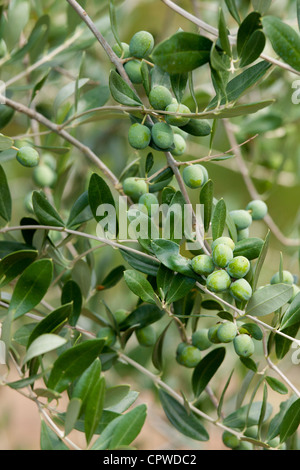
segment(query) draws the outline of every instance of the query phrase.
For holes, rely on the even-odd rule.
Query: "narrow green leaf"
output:
[[[130,386],[128,385],[118,385],[116,386],[110,387],[106,389],[105,397],[104,402],[104,406],[103,404],[104,409],[108,409],[115,406],[125,398],[127,397],[130,391]]]
[[[259,317],[260,316],[265,316],[274,312],[286,304],[292,296],[293,290],[292,286],[284,284],[278,284],[274,285],[266,286],[260,289],[255,292],[250,300],[247,305],[246,314]]]
[[[236,4],[236,1],[234,0],[225,0],[226,5],[231,15],[235,20],[239,25],[241,22],[240,18]]]
[[[286,338],[281,335],[276,334],[274,339],[275,341],[275,347],[276,357],[280,360],[284,358],[289,351],[292,345],[293,341]],[[281,330],[282,332],[283,333],[295,339],[297,335],[300,327],[300,323],[298,323]]]
[[[270,7],[272,3],[272,0],[252,0],[252,4],[254,9],[262,14],[266,13],[267,11]]]
[[[221,347],[215,349],[206,355],[195,368],[192,377],[192,385],[194,394],[197,399],[205,389],[214,375],[221,365],[225,357],[226,351],[225,347]]]
[[[38,305],[46,293],[52,280],[53,270],[52,261],[49,259],[42,259],[34,262],[25,269],[18,281],[13,292],[10,304],[9,311],[14,313],[13,314],[14,319],[18,318],[28,312],[37,305]]]
[[[281,402],[279,406],[280,409],[278,413],[274,416],[270,422],[266,438],[267,438],[267,442],[273,439],[277,436],[279,435],[281,423],[286,412],[290,407],[297,399],[297,395],[292,395],[290,398],[285,401]]]
[[[132,270],[126,270],[124,273],[124,278],[127,285],[132,292],[139,297],[145,302],[153,304],[156,304],[157,298],[153,289],[151,285],[147,279],[142,275],[136,271]]]
[[[260,327],[254,323],[245,323],[240,327],[244,330],[245,329],[248,333],[250,335],[255,339],[259,341],[260,341],[263,339],[263,335],[262,331]]]
[[[226,217],[227,212],[226,205],[223,198],[222,197],[217,203],[214,209],[212,217],[212,222],[211,226],[212,230],[212,234],[213,240],[215,240],[220,237],[222,236],[225,227]]]
[[[258,369],[256,363],[250,357],[246,358],[245,357],[241,357],[239,358],[242,364],[248,369],[254,372],[255,373],[257,373]]]
[[[0,262],[0,288],[10,283],[14,279],[22,273],[37,257],[38,252],[34,250],[21,250],[14,253],[9,254],[3,258]]]
[[[195,284],[196,280],[188,277],[179,273],[177,273],[173,278],[170,284],[168,292],[166,299],[166,304],[171,304],[182,298],[191,291]]]
[[[63,221],[58,213],[55,208],[51,205],[47,199],[46,195],[42,192],[34,191],[32,197],[32,202],[34,211],[39,221],[43,225],[47,225],[57,227],[64,227],[65,225]]]
[[[78,320],[81,313],[83,299],[82,301],[82,295],[81,290],[79,286],[73,279],[67,281],[64,285],[62,289],[61,298],[61,304],[67,304],[72,303],[72,311],[69,316],[69,324],[72,326],[76,326]]]
[[[152,357],[152,362],[155,368],[162,372],[163,366],[163,345],[167,331],[172,323],[174,322],[170,321],[159,336],[153,348]]]
[[[101,360],[97,357],[88,367],[81,375],[78,380],[77,380],[72,393],[72,398],[76,398],[80,399],[82,403],[82,407],[81,412],[84,411],[85,407],[87,403],[90,390],[92,389],[99,379],[100,377],[102,367],[101,366]]]
[[[300,71],[300,37],[298,33],[290,26],[286,24],[280,19],[276,17],[270,16],[265,16],[262,20],[264,30],[267,36],[270,40],[273,48],[275,52],[279,55],[282,60],[298,71]]]
[[[74,428],[79,417],[80,411],[82,404],[81,400],[78,398],[72,398],[69,402],[67,408],[65,419],[65,435],[67,436]]]
[[[32,331],[28,339],[27,348],[29,348],[32,342],[42,335],[52,333],[57,333],[60,328],[65,324],[68,318],[71,314],[73,309],[73,303],[68,303],[61,306],[51,312],[47,316],[37,323],[35,327]]]
[[[85,408],[85,434],[87,443],[89,443],[95,432],[102,416],[103,408],[105,393],[105,377],[100,377],[95,384],[89,392],[87,404]]]
[[[255,30],[246,43],[243,49],[241,56],[240,67],[245,67],[249,65],[259,58],[265,48],[266,40],[265,34],[260,30]]]
[[[9,222],[11,218],[12,204],[11,196],[7,180],[6,175],[2,166],[0,164],[0,215],[5,221]]]
[[[118,424],[117,428],[116,428],[109,445],[109,449],[117,449],[124,445],[127,445],[131,444],[140,432],[145,422],[147,411],[146,405],[141,405],[136,407],[130,412],[123,415]]]
[[[262,28],[261,17],[260,13],[255,11],[256,12],[252,12],[244,19],[239,28],[237,36],[237,51],[240,57],[242,57],[245,49],[250,38],[255,31]]]
[[[192,412],[189,414],[184,406],[167,393],[161,389],[159,389],[159,398],[163,407],[165,413],[167,417],[171,423],[179,432],[188,437],[195,440],[202,441],[206,441],[210,438],[208,434],[197,415]]]
[[[160,295],[163,294],[164,298],[165,298],[170,286],[170,284],[175,274],[174,274],[172,270],[161,264],[158,270],[157,275],[157,279],[156,277],[157,283],[158,291]]]
[[[245,405],[230,414],[223,420],[223,424],[233,429],[239,430],[243,430],[247,423],[247,427],[258,425],[261,413],[262,407],[262,402],[253,402],[251,405],[249,411],[249,405]],[[272,412],[272,406],[268,403],[266,407],[266,411],[264,417],[265,422],[270,416]]]
[[[142,105],[142,102],[131,88],[115,70],[112,70],[109,77],[109,85],[112,96],[117,102],[126,106],[138,106]]]
[[[275,391],[283,395],[288,393],[288,389],[287,388],[282,382],[275,378],[274,377],[266,376],[265,379],[269,386]]]
[[[204,226],[205,232],[208,232],[210,225],[212,215],[213,211],[213,200],[214,188],[212,180],[208,180],[201,189],[200,194],[200,204],[204,204]]]
[[[172,270],[193,278],[197,278],[190,265],[190,260],[186,258],[179,254],[179,245],[173,241],[161,239],[156,239],[152,241],[151,246],[158,260],[162,263],[167,267]]]
[[[53,334],[46,333],[36,338],[30,345],[23,360],[24,364],[29,361],[33,358],[51,351],[58,348],[67,342],[67,339],[64,338],[57,335]]]
[[[123,257],[128,263],[131,267],[135,269],[148,275],[151,275],[156,276],[159,266],[159,262],[154,260],[152,260],[144,257],[142,252],[141,255],[140,255],[136,253],[131,253],[126,250],[121,249],[119,250]]]
[[[117,25],[116,11],[115,2],[114,0],[110,0],[109,3],[109,7],[110,23],[112,32],[117,43],[120,47],[122,50],[122,46],[121,41],[119,37]]]
[[[251,237],[240,241],[235,244],[234,255],[235,256],[244,256],[248,258],[249,260],[253,260],[259,257],[260,254],[264,245],[264,241],[262,239],[255,237]]]
[[[59,90],[58,94],[57,95],[54,100],[53,107],[54,114],[57,115],[58,112],[60,107],[64,102],[75,94],[77,90],[81,89],[89,80],[88,78],[83,78],[77,81],[79,82],[76,85],[76,81],[69,83]]]
[[[228,36],[228,29],[226,23],[225,16],[222,8],[219,8],[219,24],[218,22],[219,35],[221,46],[228,56],[231,56],[231,49],[230,42]]]
[[[88,191],[86,191],[80,195],[73,205],[69,214],[68,220],[66,226],[71,229],[77,227],[93,218],[93,214],[92,214],[89,202]]]
[[[280,428],[280,442],[285,442],[288,437],[292,436],[297,429],[300,423],[300,398],[299,398],[292,404],[286,412],[283,418]]]
[[[283,317],[281,321],[280,330],[282,330],[288,328],[297,324],[300,324],[300,293],[298,293],[284,314]]]
[[[108,289],[114,287],[123,277],[123,275],[125,268],[123,265],[120,265],[115,268],[102,280],[101,285],[98,285],[97,288],[98,291]]]
[[[152,54],[153,62],[163,70],[171,74],[180,74],[188,72],[197,68],[209,62],[210,54],[210,50],[212,46],[212,42],[205,37],[189,32],[178,32],[166,40],[156,46]]]
[[[222,415],[222,409],[226,392],[229,386],[232,376],[234,372],[234,370],[232,370],[228,378],[221,395],[218,406],[217,411],[219,419]]]
[[[102,177],[95,173],[93,173],[91,177],[89,182],[88,193],[89,204],[95,220],[99,223],[106,215],[102,215],[98,213],[98,208],[103,205],[107,205],[111,206],[115,209],[115,203],[111,191],[109,187]]]
[[[131,313],[127,316],[125,320],[119,325],[121,331],[123,331],[134,326],[138,328],[141,328],[157,321],[164,315],[164,311],[159,309],[156,305],[145,304],[138,307]]]
[[[181,103],[187,86],[188,78],[188,74],[186,73],[177,73],[179,74],[174,74],[170,76],[171,84],[173,92],[179,104],[180,103]]]
[[[66,389],[72,381],[79,377],[100,354],[103,348],[105,341],[101,339],[91,339],[74,346],[61,354],[55,361],[48,380],[47,387],[60,392]]]
[[[144,61],[146,60],[142,60],[141,63],[141,68],[142,84],[146,94],[148,97],[151,90],[151,82],[149,68],[148,64]]]

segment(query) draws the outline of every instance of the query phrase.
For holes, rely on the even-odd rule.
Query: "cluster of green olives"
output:
[[[266,216],[268,212],[268,208],[265,202],[257,199],[249,202],[245,209],[234,210],[229,213],[237,229],[238,241],[245,239],[249,237],[249,230],[251,225],[253,221],[257,221],[261,220]]]
[[[176,359],[178,363],[188,368],[193,368],[198,365],[202,358],[201,352],[206,350],[215,344],[226,343],[233,343],[235,353],[240,357],[247,358],[253,355],[255,348],[254,342],[249,334],[247,334],[245,329],[239,327],[234,323],[229,321],[225,321],[222,323],[218,323],[209,328],[200,328],[193,333],[191,339],[191,344],[183,342],[178,345],[176,352]]]
[[[206,285],[209,290],[215,293],[229,292],[235,300],[243,302],[248,301],[252,295],[252,289],[245,277],[248,273],[250,269],[250,261],[244,256],[234,256],[234,252],[235,244],[231,238],[227,237],[220,237],[213,242],[211,247],[212,251],[211,255],[200,254],[194,257],[191,261],[191,267],[196,273],[206,278]]]
[[[147,93],[150,106],[155,110],[164,112],[156,122],[150,124],[146,121],[132,123],[129,129],[128,136],[129,145],[138,150],[142,150],[150,146],[157,150],[166,151],[170,151],[175,156],[180,156],[186,151],[186,139],[189,134],[197,136],[208,136],[211,132],[211,128],[207,120],[191,119],[183,114],[190,114],[191,110],[186,105],[179,103],[173,95],[168,87],[158,84],[154,84]],[[116,55],[124,60],[124,68],[129,78],[133,84],[143,84],[142,61],[147,64],[147,59],[151,58],[151,53],[154,47],[154,39],[150,32],[144,31],[139,31],[133,35],[129,43],[122,42],[121,45],[115,44],[112,48]],[[149,73],[150,81],[152,76],[151,71]]]

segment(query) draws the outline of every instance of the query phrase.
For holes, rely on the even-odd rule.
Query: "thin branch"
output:
[[[236,159],[242,176],[251,198],[256,199],[261,199],[261,197],[257,191],[250,177],[248,169],[244,161],[242,153],[239,147],[237,147],[237,141],[233,131],[230,124],[227,120],[224,120],[224,126],[231,146],[236,147]],[[300,239],[292,239],[285,236],[280,230],[269,214],[267,214],[264,219],[265,222],[270,229],[273,234],[283,245],[288,246],[293,246],[297,247],[300,246]]]

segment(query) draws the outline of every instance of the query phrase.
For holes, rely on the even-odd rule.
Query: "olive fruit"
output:
[[[152,51],[154,46],[154,39],[151,33],[150,33],[146,31],[140,31],[136,33],[135,33],[131,39],[129,45],[129,47],[130,55],[139,58],[143,58],[149,56],[149,55]]]
[[[123,190],[126,195],[130,197],[131,197],[134,202],[138,202],[139,199],[143,194],[148,193],[148,185],[144,179],[135,177],[127,177],[123,182]]]
[[[207,120],[200,120],[191,118],[189,122],[185,125],[183,130],[189,134],[194,136],[198,136],[198,137],[210,135],[211,131],[211,128]]]
[[[250,232],[249,228],[245,228],[247,229],[239,230],[237,232],[237,241],[239,241],[249,238]]]
[[[163,122],[159,122],[155,124],[154,124],[151,130],[152,139],[155,145],[164,150],[169,149],[172,145],[174,140],[174,136],[172,128],[167,124]]]
[[[202,351],[207,349],[211,347],[212,344],[208,337],[208,331],[210,331],[206,328],[201,328],[203,329],[196,330],[192,335],[192,345]]]
[[[242,256],[236,256],[229,262],[227,268],[226,268],[229,275],[233,278],[238,279],[242,278],[246,276],[250,269],[250,262],[246,257]]]
[[[116,55],[120,58],[126,59],[130,57],[129,45],[126,43],[121,41],[122,49],[118,43],[114,44],[112,48]]]
[[[235,244],[233,240],[231,238],[227,237],[223,236],[225,237],[220,237],[213,241],[212,246],[211,245],[212,251],[213,251],[216,246],[220,244],[224,244],[229,246],[233,251],[235,247]]]
[[[235,210],[230,212],[230,215],[233,221],[236,226],[237,230],[243,230],[251,226],[252,221],[252,217],[250,213],[248,211],[244,210]]]
[[[242,334],[238,335],[234,338],[233,343],[235,351],[238,356],[246,358],[250,357],[254,353],[255,349],[254,343],[252,339],[249,335],[245,334]]]
[[[123,309],[118,309],[118,310],[114,312],[114,317],[117,323],[120,324],[126,319],[129,313],[129,312]]]
[[[233,341],[237,334],[237,327],[234,323],[230,322],[225,322],[218,327],[217,334],[218,339],[223,343],[228,343]]]
[[[281,283],[294,285],[294,276],[289,271],[285,270],[283,270],[282,275],[282,281],[280,281],[280,273],[278,272],[272,277],[270,283],[272,284],[276,284]]]
[[[222,440],[225,446],[231,449],[236,449],[239,447],[240,443],[240,441],[237,436],[236,436],[228,431],[224,431],[222,435]]]
[[[33,148],[29,146],[22,146],[17,152],[16,157],[19,163],[26,167],[35,167],[39,164],[40,158],[38,152]]]
[[[266,216],[268,212],[268,208],[265,202],[264,202],[260,200],[253,200],[247,205],[246,210],[250,211],[253,220],[257,221],[262,219]]]
[[[150,129],[146,126],[139,123],[135,123],[130,126],[128,133],[128,140],[131,146],[136,149],[144,149],[150,144],[151,138],[151,133]]]
[[[180,135],[177,133],[175,134],[174,135],[174,144],[175,148],[170,152],[175,156],[179,156],[183,155],[186,149],[186,142],[184,138]]]
[[[212,258],[215,265],[221,268],[225,268],[233,258],[233,252],[231,248],[228,245],[224,244],[218,244],[214,249],[212,253]]]
[[[151,90],[149,94],[149,101],[152,107],[157,110],[165,110],[168,105],[171,104],[172,100],[172,95],[168,88],[164,86],[160,85],[158,85],[151,89]]]
[[[102,327],[97,334],[97,338],[104,339],[105,341],[105,346],[112,346],[115,344],[116,340],[116,335],[114,331],[111,327]]]
[[[185,167],[183,171],[182,175],[184,182],[189,188],[194,189],[200,188],[203,184],[204,182],[204,176],[203,171],[200,165],[194,164],[196,165],[190,165]]]
[[[230,292],[231,294],[236,300],[241,301],[247,301],[251,298],[252,294],[252,289],[249,283],[245,279],[241,278],[233,282],[230,287]]]
[[[42,159],[42,163],[48,166],[54,171],[56,170],[57,166],[56,160],[54,156],[53,155],[49,153],[44,153]]]
[[[219,325],[218,324],[213,326],[208,329],[208,338],[211,343],[215,344],[219,344],[220,342],[220,341],[217,334],[219,327]]]
[[[130,60],[124,64],[124,68],[128,76],[132,83],[137,84],[142,84],[141,62],[137,60]]]
[[[201,360],[201,354],[200,350],[192,345],[190,345],[186,343],[182,343],[178,346],[176,354],[176,359],[178,363],[188,368],[193,368],[197,366]]]
[[[145,206],[149,215],[153,214],[154,210],[158,208],[157,207],[159,204],[157,197],[154,194],[150,193],[144,193],[139,199],[139,204]]]
[[[212,258],[208,255],[203,254],[194,257],[191,262],[191,266],[194,272],[198,273],[197,274],[206,276],[210,274],[214,271],[215,267]]]
[[[167,114],[165,117],[166,122],[171,125],[173,125],[179,127],[185,126],[190,120],[190,118],[188,117],[177,115],[171,115]],[[166,107],[165,111],[173,113],[184,114],[189,114],[191,113],[190,109],[186,106],[182,104],[175,103],[171,103]]]
[[[225,291],[229,288],[231,283],[231,279],[228,273],[224,270],[218,270],[216,271],[215,271],[207,277],[206,284],[207,288],[211,291],[216,293]]]
[[[32,176],[34,181],[38,186],[43,187],[52,187],[56,181],[57,177],[56,173],[47,165],[45,164],[40,164],[34,168]]]
[[[136,337],[138,341],[141,346],[150,347],[154,345],[156,341],[156,333],[152,325],[149,325],[142,328],[140,328],[135,331]]]

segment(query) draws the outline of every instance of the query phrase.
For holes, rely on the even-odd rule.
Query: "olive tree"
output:
[[[196,1],[101,2],[5,0],[0,5],[0,63],[1,67],[0,144],[0,265],[1,385],[13,389],[34,402],[41,417],[41,449],[80,449],[69,433],[73,431],[84,434],[87,450],[133,449],[147,418],[147,405],[136,401],[145,379],[156,403],[164,412],[167,423],[202,449],[213,428],[220,430],[225,447],[238,450],[299,449],[297,431],[300,420],[299,381],[289,366],[299,364],[300,289],[298,285],[299,215],[299,138],[298,134],[300,73],[300,1],[216,1],[211,3]],[[126,384],[129,375],[134,385]]]

